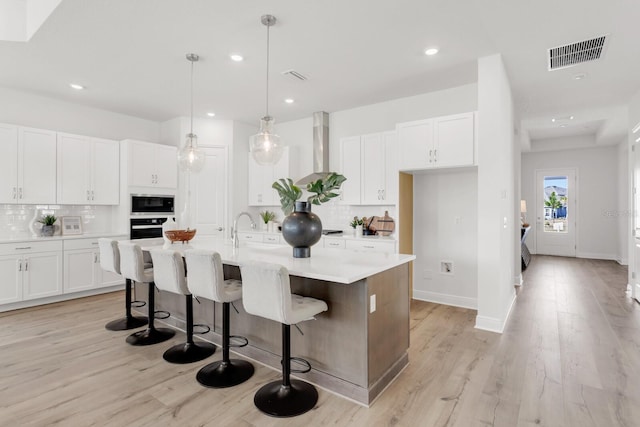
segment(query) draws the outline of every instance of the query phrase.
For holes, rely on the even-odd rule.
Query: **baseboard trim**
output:
[[[618,257],[614,254],[594,253],[580,252],[576,252],[576,257],[579,258],[593,259],[608,260],[617,261]]]
[[[628,264],[628,259],[626,258],[618,259],[620,258],[616,259],[617,263],[623,266],[627,266]]]
[[[478,315],[476,318],[476,324],[474,328],[488,331],[502,334],[503,333],[515,303],[516,295],[514,291],[511,302],[504,318],[505,319],[500,319],[486,316],[482,316]]]
[[[414,287],[413,292],[413,299],[447,305],[477,310],[477,298],[465,297],[428,291],[417,290]]]
[[[124,289],[124,282],[123,284],[106,287],[87,290],[67,294],[63,294],[47,297],[32,300],[28,300],[12,303],[0,305],[0,312],[10,311],[19,309],[28,308],[49,304],[75,299],[112,292],[120,291]]]
[[[521,273],[519,275],[515,276],[514,275],[513,282],[516,287],[517,286],[522,286],[523,282],[523,277]]]

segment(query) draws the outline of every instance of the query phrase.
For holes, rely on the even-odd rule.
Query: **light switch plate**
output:
[[[374,294],[370,296],[370,313],[374,313],[376,310],[376,295]]]

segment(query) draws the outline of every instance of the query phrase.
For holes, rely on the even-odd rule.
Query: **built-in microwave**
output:
[[[148,215],[148,214],[173,216],[174,212],[174,206],[175,196],[171,195],[159,195],[137,194],[131,194],[131,215]]]

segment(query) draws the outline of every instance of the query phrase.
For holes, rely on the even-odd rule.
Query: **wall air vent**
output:
[[[567,68],[586,62],[600,59],[604,53],[608,42],[608,34],[591,39],[577,42],[548,49],[548,69],[549,71]]]
[[[287,70],[282,72],[282,75],[291,79],[298,81],[306,81],[307,77],[300,73],[295,70],[291,69],[292,70]]]

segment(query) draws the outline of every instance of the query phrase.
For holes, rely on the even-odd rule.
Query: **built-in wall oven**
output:
[[[130,238],[131,240],[138,239],[155,238],[162,237],[162,225],[170,217],[174,217],[174,209],[175,195],[169,195],[131,194]]]

